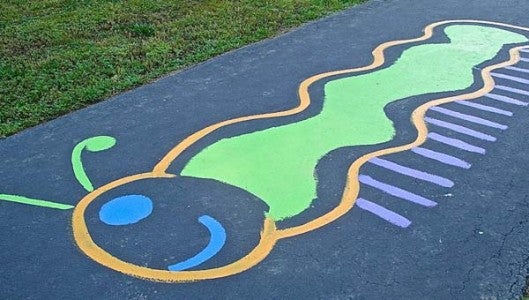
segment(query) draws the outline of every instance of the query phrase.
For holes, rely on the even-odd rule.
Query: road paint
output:
[[[492,142],[497,141],[495,137],[475,130],[459,125],[444,121],[429,117],[425,117],[425,121],[430,124],[447,129],[470,136],[483,140],[489,141]]]
[[[388,160],[382,159],[378,157],[373,157],[369,162],[380,167],[390,170],[397,173],[411,177],[425,181],[444,187],[450,187],[454,186],[454,182],[441,176],[435,175],[422,171],[407,167]]]
[[[450,155],[429,149],[421,147],[416,147],[411,149],[411,151],[419,155],[445,164],[462,168],[467,169],[471,168],[471,164],[465,161]]]
[[[148,217],[152,213],[153,207],[153,203],[151,199],[142,195],[125,195],[113,199],[104,204],[99,211],[99,217],[102,222],[108,225],[128,225],[136,223]]]
[[[393,196],[415,203],[427,207],[433,207],[437,205],[437,203],[431,200],[398,187],[376,180],[369,176],[365,175],[359,175],[359,181],[364,184],[375,188]]]
[[[226,232],[222,224],[212,217],[208,215],[204,215],[199,217],[198,221],[205,226],[208,230],[210,234],[210,240],[208,244],[204,249],[194,256],[182,262],[168,266],[169,271],[181,271],[189,269],[197,266],[208,260],[216,255],[223,247],[226,241]]]
[[[475,108],[484,111],[490,112],[507,116],[511,116],[514,114],[510,111],[509,111],[501,109],[491,106],[468,101],[456,101],[455,103],[469,107]]]
[[[529,91],[515,88],[510,87],[501,85],[496,85],[495,88],[497,89],[504,90],[510,92],[519,94],[527,96],[529,96]]]
[[[431,132],[429,133],[428,134],[428,138],[457,148],[460,149],[467,151],[481,154],[485,154],[487,152],[484,148],[476,146],[460,140],[458,139],[447,137],[443,135],[439,134],[435,132]]]
[[[445,115],[460,119],[477,124],[478,124],[490,127],[504,130],[508,128],[506,125],[501,124],[478,117],[467,114],[462,113],[448,109],[440,107],[432,107],[430,110],[438,112]]]
[[[491,73],[492,76],[499,78],[506,79],[512,81],[518,82],[520,83],[529,84],[529,80],[515,76],[508,75],[501,73]]]
[[[297,114],[305,110],[311,103],[308,90],[312,83],[332,76],[357,73],[374,70],[385,63],[384,51],[389,47],[428,40],[432,35],[436,27],[451,24],[469,24],[487,27],[522,30],[528,32],[528,28],[493,22],[469,20],[453,20],[434,23],[427,26],[422,37],[390,42],[382,44],[373,51],[373,63],[365,67],[328,72],[310,77],[301,83],[299,89],[299,104],[294,108],[278,112],[241,117],[217,123],[195,132],[171,149],[150,172],[141,173],[121,178],[96,188],[79,201],[73,212],[72,223],[74,238],[81,251],[98,263],[125,274],[151,280],[169,282],[181,282],[219,278],[236,274],[251,268],[264,259],[274,247],[278,240],[302,234],[317,229],[334,221],[345,214],[358,202],[362,206],[373,211],[384,211],[385,208],[364,199],[357,200],[359,188],[358,175],[360,167],[367,162],[377,157],[409,150],[418,146],[425,142],[428,132],[424,117],[427,110],[431,107],[459,100],[478,99],[493,89],[494,81],[490,72],[519,62],[519,52],[522,47],[515,47],[509,50],[510,57],[507,61],[486,67],[481,70],[483,86],[476,91],[461,95],[433,100],[422,105],[413,111],[411,118],[412,124],[417,130],[417,137],[413,142],[372,152],[360,157],[349,166],[345,187],[340,203],[330,211],[301,225],[277,230],[274,218],[265,218],[261,235],[258,245],[246,255],[236,261],[220,267],[203,270],[174,272],[146,267],[125,261],[114,256],[99,246],[92,240],[85,221],[86,208],[101,195],[122,185],[141,180],[160,178],[171,178],[177,176],[167,173],[167,169],[180,154],[202,138],[224,126],[252,120],[282,117]],[[477,41],[468,47],[478,46],[484,41]],[[401,220],[401,225],[409,226]],[[508,44],[516,42],[511,40]]]
[[[506,103],[512,104],[520,106],[525,106],[529,105],[529,103],[525,102],[509,97],[501,95],[490,93],[484,96],[486,97],[495,100],[500,101]]]
[[[411,223],[411,221],[403,216],[388,209],[375,203],[368,200],[359,197],[356,201],[356,205],[360,208],[364,210],[368,211],[393,224],[403,228],[407,228]]]
[[[116,139],[112,137],[108,136],[95,136],[84,140],[77,144],[74,148],[71,155],[71,162],[74,174],[79,183],[89,192],[93,191],[94,188],[84,168],[82,161],[82,154],[84,150],[92,152],[98,152],[106,150],[112,147],[116,144]]]
[[[520,67],[507,66],[509,67],[505,67],[505,69],[512,70],[518,72],[525,73],[529,73],[529,70],[528,69],[518,68]]]
[[[314,177],[316,167],[321,158],[330,152],[341,147],[378,144],[392,140],[395,134],[393,123],[384,112],[384,107],[390,103],[418,95],[460,90],[470,87],[474,82],[473,67],[495,57],[506,43],[528,41],[522,35],[507,32],[497,28],[458,24],[445,27],[443,31],[450,42],[415,45],[405,50],[393,64],[366,74],[332,79],[325,83],[323,107],[319,114],[297,122],[222,139],[206,147],[191,158],[181,171],[181,176],[212,179],[243,189],[263,200],[270,208],[268,216],[278,221],[298,215],[311,206],[316,196],[318,178]],[[461,114],[451,113],[461,118],[490,126],[496,124],[482,119]],[[498,124],[501,129],[507,127]]]
[[[22,196],[5,194],[0,194],[0,201],[6,201],[35,206],[58,209],[62,210],[66,210],[74,208],[74,206],[67,204],[59,203],[45,200],[30,198]]]

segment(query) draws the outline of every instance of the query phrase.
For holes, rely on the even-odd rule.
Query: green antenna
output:
[[[93,186],[85,172],[82,162],[82,151],[86,149],[87,151],[96,152],[102,151],[113,147],[116,143],[116,139],[109,136],[95,136],[82,141],[75,146],[72,152],[72,158],[71,156],[72,165],[75,176],[79,182],[86,190],[90,192],[94,190]],[[63,210],[71,209],[75,206],[45,200],[30,198],[22,196],[7,194],[0,194],[0,200],[13,202],[43,207],[58,209]]]
[[[30,205],[52,208],[63,210],[66,210],[75,207],[71,205],[54,202],[37,199],[29,198],[21,196],[16,195],[0,194],[0,200],[8,201]]]
[[[116,144],[116,140],[114,137],[106,136],[96,136],[94,137],[88,138],[82,141],[75,146],[72,152],[71,160],[74,174],[79,183],[89,192],[93,191],[94,188],[84,169],[82,161],[82,154],[83,150],[94,152],[99,152],[108,149],[112,147]]]

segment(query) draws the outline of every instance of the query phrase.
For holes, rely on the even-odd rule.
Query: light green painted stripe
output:
[[[473,68],[495,57],[504,45],[529,41],[525,36],[493,27],[470,25],[452,25],[443,29],[450,42],[437,44],[421,44],[407,49],[393,65],[365,74],[333,80],[325,84],[325,97],[322,110],[318,115],[299,122],[220,140],[201,151],[184,167],[181,174],[185,176],[214,179],[244,189],[260,198],[270,206],[269,216],[278,221],[299,214],[309,207],[316,196],[317,179],[315,173],[317,163],[324,155],[337,148],[349,146],[377,144],[392,140],[395,133],[393,124],[384,112],[384,107],[389,103],[410,97],[432,93],[456,91],[468,88],[474,83]],[[337,186],[344,183],[345,177],[342,182],[336,182]]]
[[[66,204],[59,203],[48,201],[36,199],[29,198],[21,196],[4,194],[0,194],[0,200],[8,201],[13,202],[43,207],[58,209],[63,210],[72,209],[74,206]]]

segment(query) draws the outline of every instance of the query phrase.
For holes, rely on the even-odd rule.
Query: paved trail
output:
[[[529,181],[526,130],[529,120],[529,50],[527,46],[527,5],[522,1],[394,1],[374,1],[322,20],[275,39],[253,45],[0,141],[0,225],[3,235],[0,294],[12,298],[84,297],[93,298],[255,297],[456,299],[515,298],[521,295],[528,272],[529,208]],[[259,120],[221,125],[187,145],[185,141],[203,128],[249,115],[264,116]],[[371,50],[385,42],[412,39],[385,49],[379,66],[360,69],[371,64]],[[418,40],[427,25],[450,19],[484,20],[514,25],[472,22],[439,23],[430,36]],[[310,101],[300,105],[297,93],[301,82],[300,96],[310,95]],[[350,70],[317,77],[333,70]]]

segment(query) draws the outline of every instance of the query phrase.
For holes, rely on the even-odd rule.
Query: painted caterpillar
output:
[[[282,222],[307,210],[316,196],[317,181],[313,175],[318,161],[329,152],[340,147],[376,144],[391,140],[395,134],[392,123],[383,112],[384,105],[406,98],[426,94],[462,90],[474,84],[473,67],[494,58],[504,45],[527,42],[528,38],[518,32],[529,32],[526,28],[491,22],[466,20],[436,22],[426,27],[424,35],[418,38],[384,43],[373,51],[374,61],[366,67],[329,72],[310,77],[301,83],[299,89],[300,105],[286,111],[241,117],[217,123],[197,131],[172,148],[151,171],[121,178],[94,189],[84,171],[80,159],[83,150],[102,152],[115,144],[114,138],[102,136],[88,139],[77,145],[72,154],[75,175],[89,193],[75,206],[72,219],[74,237],[79,248],[92,259],[103,265],[126,274],[155,281],[180,282],[219,278],[239,273],[256,265],[268,255],[279,240],[312,231],[332,222],[349,211],[354,206],[360,188],[359,169],[365,162],[382,155],[408,150],[421,145],[426,139],[428,132],[424,119],[427,109],[441,104],[463,99],[474,99],[489,92],[494,86],[490,71],[517,63],[520,47],[510,49],[511,57],[508,61],[485,68],[480,72],[485,85],[473,93],[429,101],[417,108],[412,115],[412,121],[418,132],[416,140],[412,143],[367,154],[351,163],[341,201],[335,208],[298,226],[279,228]],[[191,159],[177,175],[167,171],[171,165],[183,152],[209,134],[229,125],[255,120],[283,117],[301,113],[312,104],[308,90],[313,83],[323,79],[331,79],[325,86],[325,98],[322,110],[318,115],[296,123],[284,125],[220,140],[202,150]],[[196,223],[198,231],[206,227],[210,238],[194,244],[196,249],[205,244],[200,251],[183,255],[189,258],[169,262],[162,268],[166,260],[172,260],[173,243],[190,244],[195,242],[179,239],[176,233],[184,231],[174,226],[174,231],[167,228],[167,222],[151,222],[151,215],[163,215],[165,220],[178,219],[187,212],[199,213],[198,218],[190,218],[186,224]],[[130,263],[143,257],[121,251],[114,243],[102,241],[104,236],[137,235],[136,230],[144,232],[146,227],[153,232],[151,238],[143,239],[148,244],[154,243],[167,234],[172,235],[168,249],[156,253],[157,259],[149,258],[141,263]],[[261,236],[256,243],[240,243],[251,246],[239,249],[229,240],[237,236],[242,242],[248,238],[238,232],[233,232],[233,228],[240,228],[235,219],[246,213],[262,220],[251,234]],[[384,51],[390,47],[427,41],[438,27],[442,28],[450,42],[444,43],[414,45],[405,50],[397,61],[384,68]],[[200,195],[192,194],[188,203],[170,197],[180,185],[185,185],[201,183],[206,190]],[[71,206],[10,195],[0,195],[3,200],[66,209]],[[206,196],[209,188],[227,184],[230,191],[219,200]],[[220,219],[214,214],[229,211],[234,218]],[[164,201],[146,195],[162,190]],[[94,230],[108,230],[108,234],[102,234],[95,238],[90,234]],[[209,259],[220,256],[222,265],[218,266]],[[259,204],[246,207],[248,197]],[[251,217],[247,224],[256,224]],[[224,254],[232,249],[235,254]]]

